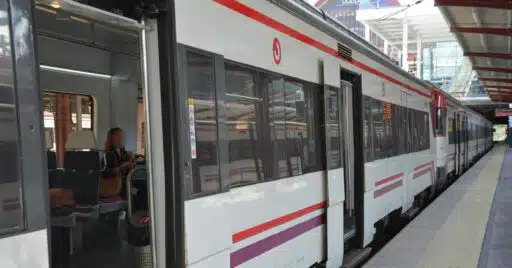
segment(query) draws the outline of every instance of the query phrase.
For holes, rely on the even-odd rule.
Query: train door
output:
[[[469,129],[469,124],[467,116],[463,116],[463,132],[462,130],[463,136],[463,170],[465,170],[469,165],[469,131],[471,131],[471,129]]]
[[[37,1],[35,8],[35,37],[38,41],[37,53],[39,60],[39,88],[43,93],[43,121],[48,167],[48,188],[43,192],[49,192],[51,267],[133,267],[181,267],[172,260],[167,259],[169,251],[180,252],[184,247],[166,247],[167,237],[182,237],[182,233],[173,231],[166,232],[167,218],[176,219],[172,214],[166,214],[166,200],[175,197],[166,191],[173,182],[166,180],[165,168],[173,159],[170,146],[172,134],[169,130],[173,111],[168,104],[172,97],[164,94],[174,87],[170,84],[163,90],[161,84],[171,70],[159,70],[159,64],[163,60],[159,50],[158,25],[156,20],[142,19],[138,21],[72,1],[52,1]],[[177,213],[181,203],[175,200],[172,213]],[[166,39],[173,32],[164,30]],[[61,203],[65,192],[66,204]],[[175,180],[179,176],[167,175]]]
[[[352,112],[352,84],[345,81],[341,81],[341,88],[328,87],[325,92],[326,136],[327,166],[327,175],[329,183],[328,187],[329,191],[329,198],[344,200],[344,228],[343,232],[345,241],[356,235],[355,225],[354,184],[353,156],[354,152],[353,135],[353,126],[351,118]],[[339,183],[344,182],[334,189],[335,181]]]
[[[458,165],[459,161],[458,156],[458,143],[457,120],[456,113],[454,113],[454,117],[452,121],[451,119],[451,125],[453,140],[454,152],[453,160],[454,158],[454,173],[457,174],[458,174]]]
[[[343,164],[344,164],[343,155],[343,99],[343,88],[325,85],[324,90],[324,120],[326,163],[326,172],[327,194],[328,198],[327,205],[327,237],[326,235],[328,267],[333,265],[340,266],[343,258],[343,248],[344,240],[348,239],[355,234],[355,230],[347,219],[343,201],[347,202],[346,185],[344,181]]]
[[[39,111],[40,105],[39,92],[37,88],[37,77],[36,58],[34,52],[32,18],[33,0],[0,0],[0,42],[0,197],[0,267],[17,267],[48,268],[48,251],[47,210],[45,203],[46,193],[46,166],[43,148],[44,144],[42,125],[42,117]]]
[[[463,146],[463,141],[461,116],[457,112],[456,123],[456,134],[457,140],[456,147],[457,155],[456,154],[457,161],[457,174],[461,174],[462,173],[462,169],[463,163],[462,164],[463,158],[462,152]]]
[[[344,222],[345,230],[345,239],[354,236],[356,231],[355,228],[355,184],[354,177],[355,179],[354,160],[354,135],[353,112],[353,87],[352,83],[342,80],[341,82],[343,110],[342,111],[342,128],[343,136],[344,168],[345,196],[345,208],[344,212],[345,218]]]

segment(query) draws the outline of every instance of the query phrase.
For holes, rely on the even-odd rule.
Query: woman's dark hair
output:
[[[105,151],[106,150],[110,148],[113,144],[112,139],[113,139],[113,135],[121,131],[122,131],[122,129],[118,127],[114,128],[112,128],[108,131],[106,139],[104,146]]]

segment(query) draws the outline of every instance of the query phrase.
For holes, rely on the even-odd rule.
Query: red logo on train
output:
[[[274,38],[273,43],[273,50],[272,48],[274,61],[278,66],[280,64],[282,56],[282,51],[280,42],[278,38]]]

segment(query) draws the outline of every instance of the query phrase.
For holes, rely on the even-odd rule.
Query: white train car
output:
[[[490,147],[489,136],[490,123],[451,98],[405,72],[378,50],[313,7],[300,0],[178,0],[169,2],[169,10],[156,15],[150,12],[143,24],[69,1],[56,8],[47,1],[37,7],[55,20],[60,20],[60,7],[69,8],[70,21],[88,24],[97,20],[108,25],[131,29],[129,33],[137,38],[123,44],[141,45],[123,57],[104,55],[98,58],[112,60],[120,70],[112,70],[112,64],[106,64],[101,80],[104,89],[77,78],[85,72],[76,70],[68,78],[37,68],[35,56],[38,52],[43,63],[54,58],[45,56],[44,42],[39,41],[40,50],[30,47],[30,60],[15,62],[16,68],[30,70],[31,78],[15,77],[17,83],[30,81],[32,94],[18,95],[22,100],[30,96],[32,111],[40,111],[41,89],[36,87],[50,82],[60,82],[59,93],[89,96],[87,104],[91,130],[102,142],[109,127],[120,126],[125,130],[128,150],[143,147],[148,156],[152,259],[157,267],[221,268],[226,267],[340,267],[350,249],[364,254],[398,218],[414,216],[446,183],[446,178],[456,178]],[[28,209],[30,231],[38,232],[37,243],[45,245],[48,226],[46,182],[44,172],[44,151],[39,155],[28,149],[42,147],[43,130],[34,131],[27,126],[43,126],[43,118],[36,117],[25,108],[21,133],[23,154],[35,159],[33,172],[24,161],[22,182],[29,178],[42,186],[23,190],[30,206],[37,206],[38,216]],[[29,246],[31,237],[11,234],[0,240],[0,248],[13,248],[16,239]],[[47,247],[37,247],[40,260],[30,267],[48,267]],[[71,67],[98,70],[97,60],[84,64],[75,58]],[[34,3],[26,0],[14,0],[23,5],[30,22]],[[30,45],[37,35],[30,30],[22,35]],[[145,108],[138,105],[138,85],[142,89]],[[474,141],[469,140],[470,125],[475,126]],[[19,256],[8,258],[13,264],[22,261]],[[114,48],[120,48],[121,42],[112,37]],[[127,64],[124,57],[136,57]],[[90,15],[90,21],[79,16]]]
[[[451,96],[438,90],[434,90],[433,101],[435,110],[434,115],[437,123],[435,127],[437,148],[437,173],[438,181],[444,181],[438,187],[442,188],[445,184],[445,181],[450,182],[460,175],[473,164],[482,156],[492,148],[492,123],[481,115],[463,106]]]
[[[228,113],[226,125],[228,135],[201,132],[197,120],[202,114],[194,107],[196,144],[185,144],[197,150],[197,159],[192,159],[192,167],[208,165],[200,147],[204,137],[213,137],[214,143],[229,142],[225,166],[221,158],[213,163],[222,175],[224,166],[232,181],[219,178],[218,190],[213,192],[203,191],[200,185],[201,176],[195,173],[191,192],[185,203],[186,250],[188,267],[305,267],[324,262],[331,268],[341,265],[346,244],[361,248],[369,245],[389,221],[390,215],[399,215],[418,210],[420,197],[428,196],[435,181],[435,142],[430,111],[431,92],[429,86],[406,74],[369,46],[329,20],[323,21],[319,12],[299,1],[285,1],[280,5],[270,1],[176,1],[176,22],[178,49],[181,61],[180,76],[186,78],[181,85],[190,104],[216,95],[219,114]],[[209,83],[219,80],[197,76],[197,68],[210,69],[205,75],[224,77],[225,87],[219,91]],[[244,163],[234,148],[240,140],[246,140]],[[239,170],[246,168],[261,169],[246,182]],[[327,146],[326,164],[321,164],[322,146]],[[255,130],[251,139],[250,132],[242,133],[248,125]],[[304,17],[292,14],[293,8],[303,11]],[[314,18],[325,24],[311,25]],[[322,132],[322,121],[330,131]],[[240,108],[227,108],[235,102]],[[305,99],[289,97],[298,94]],[[207,231],[217,225],[216,232]],[[302,136],[302,141],[292,138]]]

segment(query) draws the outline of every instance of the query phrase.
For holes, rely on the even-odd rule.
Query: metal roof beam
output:
[[[445,41],[456,41],[455,37],[452,37],[454,36],[443,38],[444,37],[427,38],[429,37],[424,38],[422,35],[422,42],[423,44],[428,43],[440,42]],[[396,39],[394,40],[390,40],[390,45],[399,45],[403,42],[399,41],[395,41]],[[409,44],[418,42],[416,41],[418,40],[409,40],[408,42]]]
[[[473,57],[483,57],[499,59],[512,59],[512,54],[508,53],[499,53],[481,52],[464,52],[464,56]]]
[[[472,16],[474,21],[479,28],[483,27],[482,26],[482,25],[479,14],[478,8],[472,8]],[[487,43],[484,35],[480,35],[480,41],[485,51],[487,52],[489,51]],[[492,66],[491,61],[488,57],[486,60],[488,66]]]
[[[512,83],[512,79],[502,78],[485,77],[483,78],[482,78],[477,79],[481,81],[494,82],[511,83]]]
[[[435,6],[451,6],[468,7],[487,8],[508,9],[512,9],[512,1],[508,0],[435,0]]]
[[[503,90],[501,89],[506,90],[512,90],[512,86],[507,86],[491,85],[482,85],[482,87],[485,87],[487,89],[492,89]]]
[[[508,73],[512,73],[512,69],[506,68],[501,68],[485,67],[481,67],[477,66],[472,68],[474,69],[472,70],[479,71],[488,71],[495,72]]]
[[[477,27],[450,27],[450,31],[453,33],[465,33],[484,34],[488,34],[506,36],[512,36],[512,28],[497,28]]]

